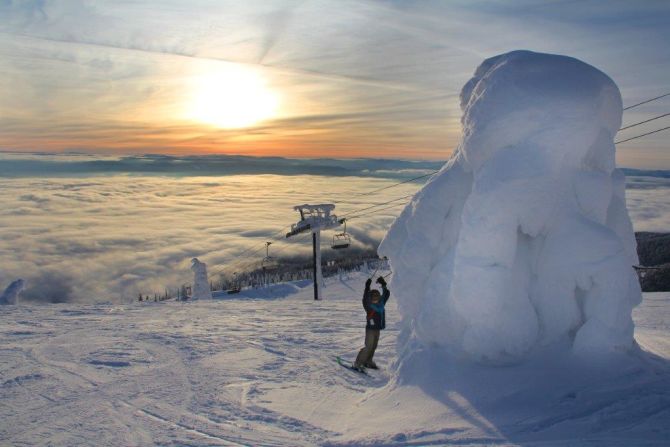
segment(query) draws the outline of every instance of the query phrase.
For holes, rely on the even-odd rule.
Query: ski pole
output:
[[[370,279],[374,278],[374,277],[379,269],[381,265],[381,262],[378,262],[378,264],[375,270],[370,278]],[[382,260],[388,259],[385,257]],[[387,274],[386,276],[388,276]]]

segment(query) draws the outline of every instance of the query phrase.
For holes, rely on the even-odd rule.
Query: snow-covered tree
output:
[[[568,344],[575,352],[592,353],[626,350],[633,345],[632,308],[642,300],[638,280],[631,266],[637,263],[634,235],[625,202],[623,173],[615,167],[615,147],[612,139],[621,125],[622,102],[618,86],[604,73],[574,58],[516,50],[484,61],[461,91],[463,138],[451,159],[415,196],[389,230],[378,251],[389,258],[394,272],[391,287],[398,300],[405,328],[404,346],[428,345],[462,353],[479,361],[499,363],[518,361],[531,352],[553,344]]]

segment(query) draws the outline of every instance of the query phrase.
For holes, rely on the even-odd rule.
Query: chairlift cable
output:
[[[633,124],[620,128],[619,131],[621,131],[646,123],[665,117],[669,115],[670,115],[670,113],[666,113],[661,115]]]
[[[371,215],[390,209],[394,208],[398,206],[406,206],[409,202],[409,201],[406,203],[398,203],[381,209],[370,211],[372,212],[357,215],[349,217],[348,219],[354,219]]]
[[[261,246],[253,245],[248,248],[244,250],[240,253],[235,255],[236,260],[230,262],[226,264],[213,275],[220,275],[224,270],[228,268],[232,265],[239,264],[243,264],[253,262],[256,260],[250,259],[244,262],[244,258],[250,258],[254,256],[264,248],[267,246],[265,241]],[[284,231],[290,227],[289,225],[281,230],[270,237],[279,240],[278,236],[282,235]]]
[[[381,191],[414,181],[427,177],[431,176],[440,171],[438,169],[423,175],[409,179],[390,185],[370,191],[354,194],[354,197],[358,197],[358,196],[374,194]]]
[[[275,258],[278,258],[278,255],[283,252],[287,250],[290,246],[291,245],[287,245],[283,247],[282,247],[277,250],[275,250]],[[297,235],[295,239],[293,239],[294,242],[300,240],[302,239],[300,238],[305,238],[310,235],[311,235],[311,232],[307,232]]]
[[[354,219],[378,213],[395,207],[402,204],[395,204],[391,206],[375,210],[369,213],[355,214],[394,202],[415,195],[413,194],[353,211],[342,215],[348,219]],[[440,171],[439,169],[422,175],[369,191],[354,194],[355,197],[374,194],[389,189],[434,175]],[[235,256],[238,260],[232,262],[233,266],[236,262],[243,262],[241,258],[253,256],[265,247],[265,243],[254,250],[255,246],[251,246]],[[626,139],[614,142],[614,144],[618,144],[644,137],[659,132],[670,129],[670,126],[659,129]],[[623,108],[624,111],[629,110],[665,97],[670,96],[670,92]],[[670,112],[650,119],[621,128],[620,130],[624,130],[670,115]],[[289,225],[277,233],[278,236],[272,236],[276,239],[284,234],[285,230],[291,226]],[[222,268],[216,274],[222,273],[224,269],[229,267],[231,263]],[[282,252],[288,247],[284,247],[275,253]],[[343,203],[341,200],[333,203]]]
[[[354,196],[368,195],[372,194],[391,188],[436,174],[440,170],[438,169],[423,175],[402,181],[388,186],[365,192],[355,194]],[[648,103],[655,101],[664,97],[670,96],[670,92],[665,94],[628,106],[621,110],[628,110],[639,106]],[[628,129],[628,128],[663,117],[670,114],[666,114],[658,117],[652,118],[651,120],[645,121],[621,128],[620,130]],[[341,202],[333,202],[336,203],[343,203]]]
[[[381,206],[386,205],[390,203],[411,197],[412,197],[416,194],[415,193],[407,195],[384,202],[376,204],[363,208],[358,209],[347,213],[342,216],[344,218],[348,218],[347,216],[354,214],[361,213],[359,212],[367,210]]]
[[[670,126],[667,126],[667,127],[659,129],[639,135],[626,139],[614,142],[614,144],[618,144],[629,141],[633,140],[649,135],[666,130],[670,129]]]
[[[380,188],[360,193],[354,194],[354,197],[365,195],[375,194],[375,193],[417,180],[433,175],[439,172],[439,169],[430,172],[426,174],[409,179]],[[649,103],[667,96],[670,96],[670,92],[629,106],[622,109],[623,110],[628,110],[644,104]],[[621,128],[620,130],[624,130],[665,116],[670,115],[669,113],[645,121]],[[333,202],[336,203],[342,203],[341,201],[339,202]]]
[[[368,213],[356,214],[352,216],[350,214],[366,210],[362,209],[347,214],[347,219],[349,220],[377,213],[400,205],[402,204],[394,204],[394,205],[380,209],[375,210]],[[670,126],[663,128],[659,129],[639,135],[623,140],[615,142],[614,144],[618,144],[639,138],[659,132],[670,129]],[[366,209],[368,209],[373,208],[397,201],[398,201],[405,197],[401,197],[396,199],[375,205]]]
[[[670,96],[670,92],[647,100],[623,108],[624,111],[627,110],[634,108],[639,106],[662,98],[668,96]]]

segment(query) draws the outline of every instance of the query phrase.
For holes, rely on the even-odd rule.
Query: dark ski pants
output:
[[[372,329],[366,328],[365,339],[365,345],[359,352],[355,361],[354,366],[364,366],[371,362],[378,344],[380,333],[380,329]]]

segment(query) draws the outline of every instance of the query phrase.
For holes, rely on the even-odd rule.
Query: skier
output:
[[[372,278],[368,279],[365,284],[365,288],[362,303],[367,315],[365,345],[359,352],[352,367],[363,372],[364,368],[379,369],[373,359],[380,335],[380,331],[385,328],[385,305],[389,298],[390,292],[386,286],[386,282],[383,277],[379,277],[376,282],[381,285],[383,291],[382,295],[377,289],[370,290]]]

